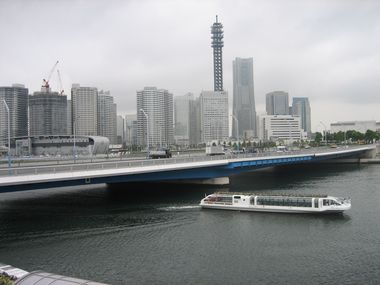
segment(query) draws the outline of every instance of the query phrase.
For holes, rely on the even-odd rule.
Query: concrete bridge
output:
[[[260,168],[293,164],[310,163],[343,159],[354,159],[367,158],[376,156],[376,144],[336,149],[320,148],[291,152],[271,152],[259,154],[248,154],[213,156],[175,157],[177,158],[151,160],[153,159],[84,163],[59,165],[35,166],[13,168],[11,175],[6,168],[0,168],[0,192],[7,192],[58,187],[99,184],[105,183],[109,184],[131,182],[179,182],[209,184],[228,184],[230,175],[253,171]]]

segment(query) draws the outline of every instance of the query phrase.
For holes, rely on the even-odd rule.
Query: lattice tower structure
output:
[[[211,30],[211,36],[212,42],[211,46],[213,49],[214,74],[214,91],[223,91],[223,74],[222,53],[222,49],[224,45],[223,37],[224,39],[223,25],[219,22],[218,21],[218,16],[216,16],[216,22],[212,25]]]

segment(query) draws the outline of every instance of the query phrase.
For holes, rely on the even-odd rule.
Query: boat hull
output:
[[[340,209],[332,210],[334,209],[324,210],[312,208],[310,209],[303,209],[299,207],[276,208],[272,207],[242,207],[238,206],[220,205],[213,205],[201,204],[200,206],[205,209],[210,209],[227,210],[238,211],[261,212],[285,213],[318,214],[336,214],[343,213],[344,210]]]

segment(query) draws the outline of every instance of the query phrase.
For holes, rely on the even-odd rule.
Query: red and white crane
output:
[[[62,82],[60,73],[59,69],[57,69],[57,73],[59,82],[59,94],[62,95],[64,94],[64,91]]]
[[[50,88],[49,82],[52,75],[59,62],[58,60],[54,65],[49,74],[46,80],[44,77],[43,81],[42,88],[46,88],[44,89],[48,92]]]

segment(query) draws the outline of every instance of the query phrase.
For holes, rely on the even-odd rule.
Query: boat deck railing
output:
[[[222,192],[216,192],[213,194],[222,195],[236,195],[255,196],[259,196],[276,197],[280,196],[291,197],[297,197],[304,198],[302,197],[313,198],[326,198],[329,196],[326,194],[313,194],[287,193],[283,192],[279,193],[273,192],[226,192],[220,191]]]

